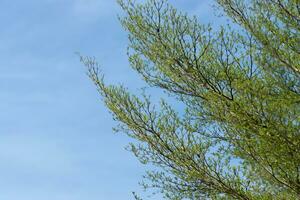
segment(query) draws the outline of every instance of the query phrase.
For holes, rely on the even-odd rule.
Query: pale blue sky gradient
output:
[[[111,129],[115,124],[100,99],[94,86],[85,74],[85,69],[74,52],[79,52],[84,55],[95,56],[102,66],[109,83],[123,83],[130,87],[134,87],[141,82],[137,75],[129,68],[126,55],[127,41],[126,33],[122,29],[117,19],[117,15],[122,13],[114,0],[0,0],[0,7],[0,123],[0,200],[122,200],[132,199],[131,191],[141,191],[138,181],[140,181],[145,167],[139,163],[131,153],[124,150],[125,145],[131,140],[122,134],[113,134]],[[211,1],[199,0],[175,0],[169,1],[181,9],[197,15],[204,22],[215,20],[210,7]]]

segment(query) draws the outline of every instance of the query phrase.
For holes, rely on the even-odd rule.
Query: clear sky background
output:
[[[124,134],[113,134],[111,129],[115,124],[107,110],[104,106],[94,86],[85,74],[85,69],[74,52],[79,52],[84,55],[95,56],[102,66],[108,82],[113,83],[123,83],[130,87],[134,87],[141,82],[137,75],[129,68],[126,55],[127,38],[118,21],[117,15],[122,13],[114,0],[0,0],[0,152],[0,200],[123,200],[132,199],[131,191],[142,191],[138,184],[144,171],[145,167],[139,163],[132,154],[124,149],[129,140]],[[210,0],[171,0],[170,2],[180,9],[197,15],[204,22],[215,21]]]

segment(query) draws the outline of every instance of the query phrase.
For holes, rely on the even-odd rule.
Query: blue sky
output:
[[[117,16],[121,11],[114,0],[0,0],[0,9],[0,127],[0,200],[107,200],[132,199],[131,191],[141,191],[138,181],[140,181],[145,167],[138,162],[131,153],[124,150],[125,146],[131,140],[122,134],[113,134],[111,129],[115,124],[107,110],[102,103],[94,86],[85,74],[85,69],[74,52],[79,52],[84,55],[95,56],[102,66],[108,82],[113,83],[123,83],[130,87],[134,87],[141,82],[136,74],[129,68],[126,55],[126,47],[127,43],[126,34],[118,23]],[[178,8],[196,14],[204,22],[213,21],[210,5],[212,1],[196,0],[171,0]]]

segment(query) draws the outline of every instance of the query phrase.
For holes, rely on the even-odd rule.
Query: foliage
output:
[[[141,162],[157,166],[159,170],[147,173],[148,183],[144,186],[158,189],[166,199],[290,199],[300,199],[300,38],[300,6],[298,0],[217,0],[219,7],[239,28],[221,27],[214,31],[211,26],[201,24],[196,17],[191,17],[177,10],[164,0],[149,0],[141,5],[132,0],[122,0],[118,2],[127,15],[120,21],[129,34],[129,60],[132,67],[151,86],[161,88],[186,106],[183,115],[174,109],[163,99],[158,110],[147,95],[137,96],[130,93],[122,86],[106,85],[95,61],[87,57],[82,57],[82,61],[88,68],[90,77],[95,83],[104,99],[106,105],[112,112],[115,119],[120,122],[120,130],[137,140],[138,144],[131,144],[131,150]]]

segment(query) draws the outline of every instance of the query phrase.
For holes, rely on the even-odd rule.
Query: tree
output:
[[[233,28],[229,25],[213,30],[211,26],[202,24],[197,19],[177,10],[164,0],[149,0],[144,3],[137,3],[132,0],[122,0],[118,2],[127,15],[120,21],[129,34],[129,60],[132,67],[151,87],[161,88],[184,105],[183,111],[175,110],[167,101],[162,100],[158,110],[147,95],[133,95],[125,87],[106,85],[103,80],[103,76],[98,70],[98,63],[90,57],[81,57],[82,62],[88,67],[89,75],[96,85],[106,105],[113,114],[115,120],[120,122],[119,130],[136,139],[137,143],[130,145],[131,150],[142,163],[157,166],[157,171],[148,172],[146,187],[156,188],[168,199],[300,199],[300,39],[299,35],[300,23],[300,4],[298,0],[217,0],[220,11],[230,18],[238,28]]]

